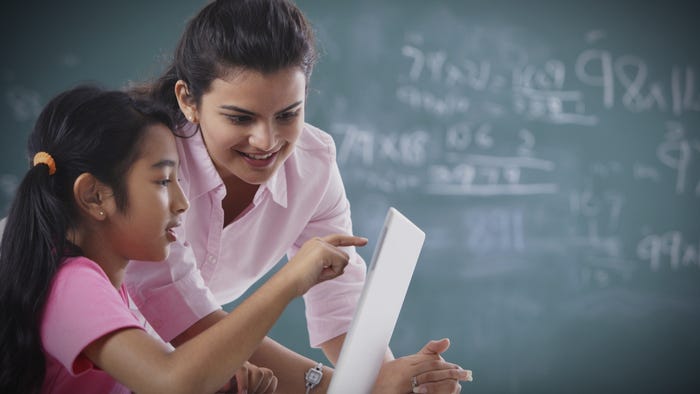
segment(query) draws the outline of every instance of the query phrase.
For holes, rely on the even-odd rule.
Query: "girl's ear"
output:
[[[190,94],[188,86],[186,82],[182,80],[178,80],[175,85],[175,95],[177,99],[180,109],[184,115],[187,120],[192,123],[198,123],[198,118],[196,104],[195,100]]]
[[[107,210],[105,204],[106,199],[112,196],[112,192],[110,188],[102,183],[90,173],[83,173],[75,179],[73,187],[73,193],[77,208],[81,213],[99,221],[105,220],[107,216]]]

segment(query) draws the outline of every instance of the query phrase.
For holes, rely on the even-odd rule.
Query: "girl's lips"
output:
[[[177,236],[174,230],[174,228],[168,228],[166,231],[166,235],[167,239],[171,242],[173,242],[177,241]]]

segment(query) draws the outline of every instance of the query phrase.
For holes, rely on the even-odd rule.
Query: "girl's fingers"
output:
[[[363,246],[367,244],[368,240],[367,238],[355,236],[339,234],[333,234],[326,236],[320,238],[320,239],[334,246],[340,246],[338,247],[347,246]]]

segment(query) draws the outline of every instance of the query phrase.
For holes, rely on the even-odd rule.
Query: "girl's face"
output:
[[[304,124],[304,113],[306,77],[298,67],[291,67],[271,74],[262,74],[258,72],[245,70],[234,73],[224,79],[214,79],[208,92],[203,95],[196,115],[201,128],[203,138],[213,162],[223,180],[237,179],[252,185],[259,185],[267,181],[291,154]]]
[[[140,144],[141,154],[126,174],[127,206],[124,212],[118,212],[115,207],[109,215],[109,225],[107,237],[114,252],[122,257],[131,260],[139,260],[158,261],[163,260],[168,256],[170,243],[177,239],[172,229],[180,224],[180,215],[190,206],[181,188],[177,178],[178,156],[175,139],[170,129],[160,123],[148,127]]]

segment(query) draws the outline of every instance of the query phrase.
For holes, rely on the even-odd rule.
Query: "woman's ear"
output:
[[[193,97],[190,93],[189,88],[186,82],[182,80],[178,80],[176,83],[174,88],[179,107],[182,112],[187,120],[192,123],[197,123],[198,121],[196,103]]]
[[[106,219],[107,215],[107,210],[105,204],[106,199],[112,196],[112,192],[110,188],[102,183],[90,173],[83,173],[75,179],[73,187],[73,193],[77,208],[82,214],[99,221]]]

